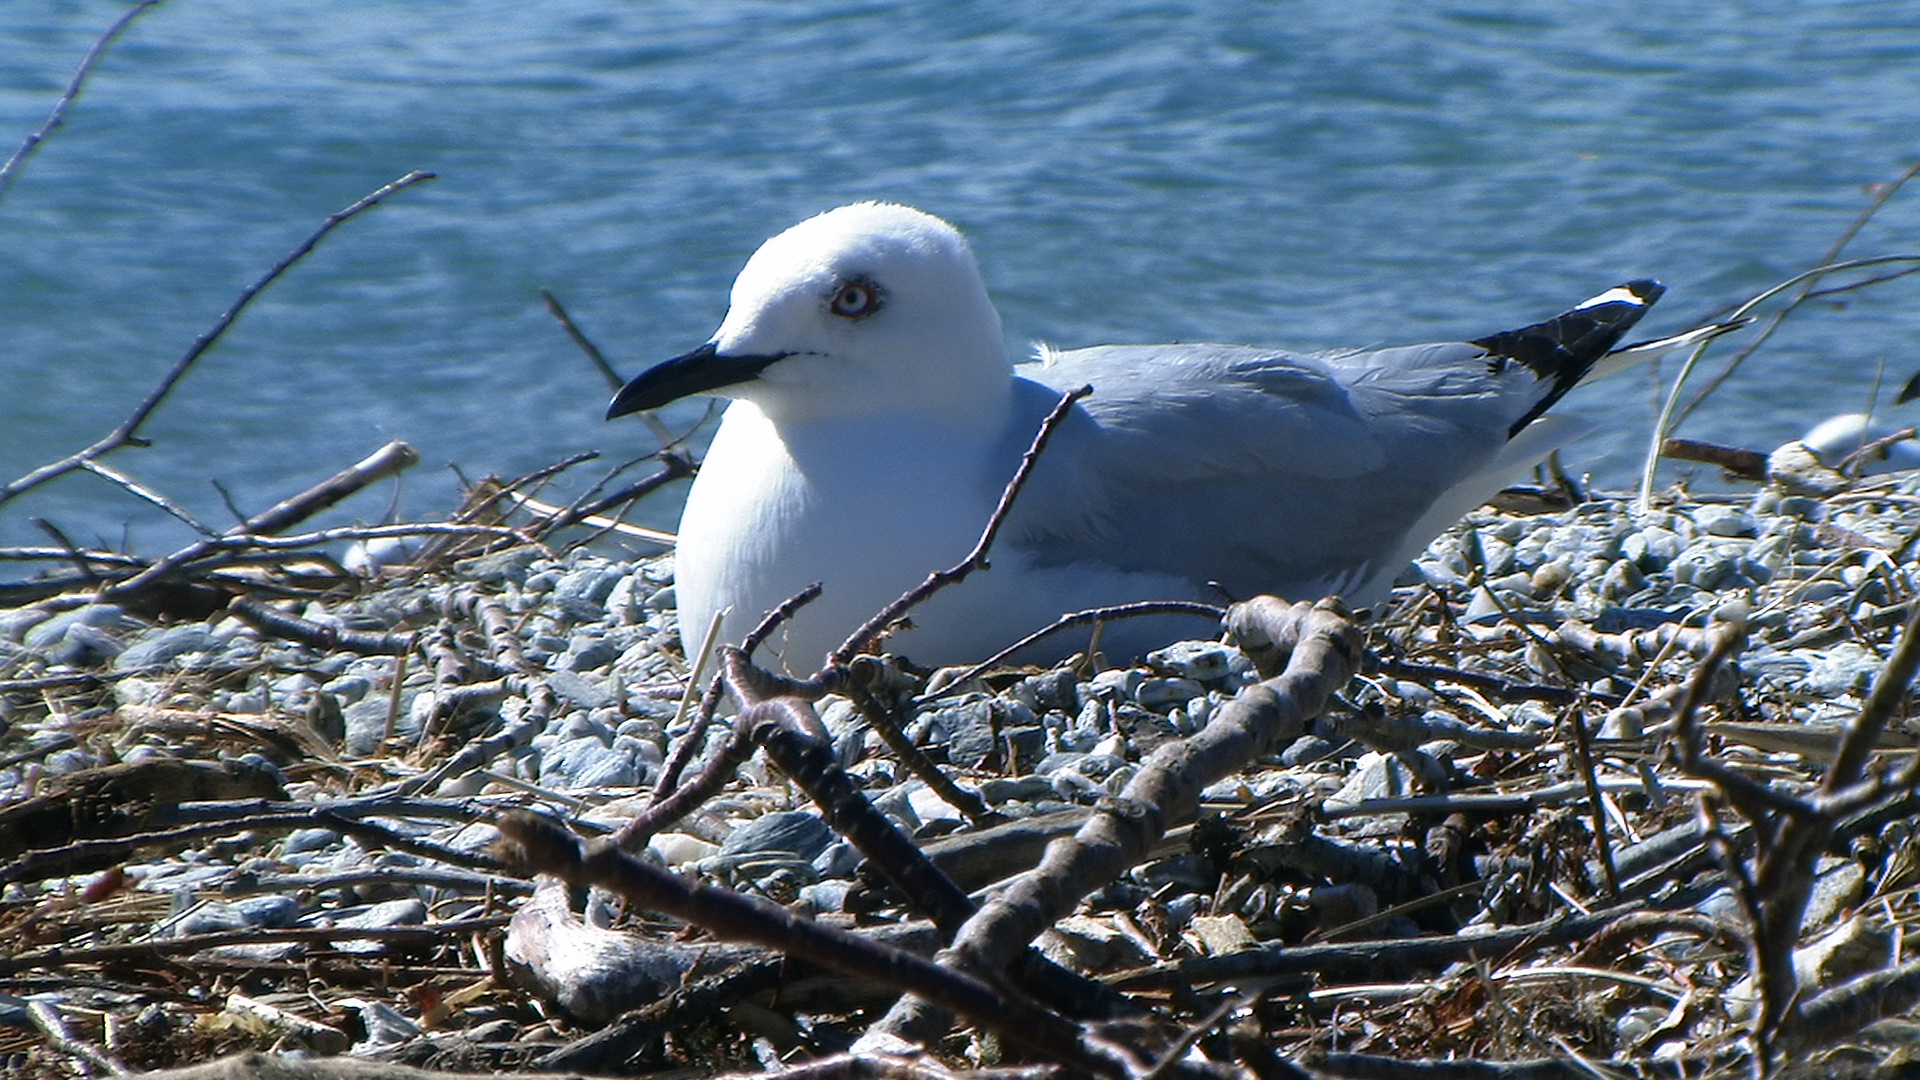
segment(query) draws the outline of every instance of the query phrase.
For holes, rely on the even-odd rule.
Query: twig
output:
[[[41,880],[106,868],[144,848],[171,849],[199,840],[243,831],[286,832],[311,825],[364,836],[391,847],[474,870],[497,871],[500,866],[491,858],[404,836],[364,819],[375,817],[417,817],[471,821],[478,811],[475,804],[442,800],[399,798],[379,793],[329,803],[311,804],[259,799],[157,803],[106,835],[95,834],[54,846],[36,846],[0,868],[0,883]],[[115,797],[136,801],[140,795],[115,793]]]
[[[663,768],[651,795],[650,802],[660,802],[677,787],[681,775],[705,739],[718,706],[722,685],[719,679],[714,679],[701,697],[695,712],[694,691],[705,677],[727,610],[723,608],[713,614],[702,636],[696,655],[688,658],[691,668],[669,729],[679,728],[692,713],[694,720],[679,738]]]
[[[52,1003],[42,1000],[27,1001],[28,1012],[33,1024],[58,1048],[69,1055],[80,1060],[87,1071],[97,1070],[116,1077],[131,1075],[126,1066],[102,1050],[72,1035]]]
[[[219,537],[205,538],[159,560],[140,573],[105,590],[105,596],[118,598],[130,595],[173,573],[176,569],[207,554],[237,544],[265,546],[262,537],[277,534],[363,488],[417,464],[418,453],[401,441],[388,443],[368,457],[316,485],[252,517]]]
[[[608,510],[634,501],[676,480],[694,475],[696,470],[690,459],[676,453],[663,453],[660,471],[592,501],[564,508],[552,508],[529,497],[510,492],[504,493],[506,497],[527,508],[545,516],[527,529],[531,536],[539,538],[565,526],[584,523],[602,529],[622,527],[621,523],[597,516]],[[642,529],[638,538],[669,546],[675,542],[672,534]],[[629,530],[639,530],[634,526],[624,526]]]
[[[1328,803],[1321,806],[1319,813],[1329,820],[1401,813],[1427,816],[1461,812],[1492,815],[1516,814],[1566,804],[1591,797],[1591,791],[1583,778],[1520,791],[1470,791],[1411,796],[1376,798],[1349,804]],[[1603,792],[1645,791],[1645,782],[1637,778],[1599,779],[1597,786]],[[1682,790],[1708,788],[1706,781],[1668,781],[1667,786]]]
[[[1850,453],[1834,466],[1835,470],[1848,475],[1854,475],[1853,470],[1865,463],[1883,459],[1888,448],[1901,442],[1913,440],[1920,436],[1920,430],[1910,426],[1865,443]]]
[[[1821,796],[1831,801],[1864,777],[1867,764],[1888,725],[1904,703],[1908,687],[1920,669],[1920,607],[1908,619],[1891,657],[1875,679],[1858,717],[1848,726],[1821,788]]]
[[[1025,649],[1053,635],[1075,627],[1134,618],[1174,615],[1219,620],[1225,613],[1225,607],[1195,601],[1145,601],[1087,610],[1064,615],[1053,623],[1032,633],[949,679],[943,689],[917,698],[915,704],[924,704],[956,693],[970,681],[1004,663]]]
[[[62,126],[66,112],[78,98],[93,69],[107,50],[140,16],[159,4],[163,0],[140,0],[120,16],[95,42],[85,55],[65,89],[40,127],[26,137],[23,143],[0,168],[0,198],[4,198],[7,191],[16,180],[27,159]]]
[[[1303,945],[1262,944],[1224,955],[1192,958],[1116,974],[1102,980],[1120,989],[1140,991],[1221,983],[1244,984],[1306,974],[1333,976],[1433,968],[1477,960],[1516,960],[1532,951],[1584,941],[1622,919],[1646,911],[1641,903],[1626,903],[1589,913],[1561,915],[1531,923],[1503,927],[1471,935],[1452,935],[1407,939],[1402,938]]]
[[[64,557],[73,565],[81,578],[91,583],[98,580],[99,576],[85,556],[67,535],[55,524],[44,519],[35,519],[34,524],[44,532],[59,545]]]
[[[364,654],[397,655],[409,652],[415,644],[416,635],[407,633],[387,633],[355,630],[318,623],[271,607],[251,597],[238,597],[229,604],[228,610],[243,621],[267,634],[328,651],[337,649]]]
[[[1398,679],[1450,682],[1492,695],[1504,701],[1532,701],[1565,706],[1584,698],[1605,704],[1618,702],[1618,697],[1558,686],[1514,682],[1503,677],[1446,666],[1420,663],[1397,658],[1380,658],[1380,672]]]
[[[114,944],[51,947],[44,950],[0,956],[0,975],[30,970],[78,965],[97,965],[192,954],[206,949],[242,945],[364,940],[426,945],[442,944],[457,935],[500,927],[508,922],[507,916],[487,916],[415,926],[359,927],[343,926],[278,929],[254,928]]]
[[[819,597],[823,590],[823,583],[813,582],[766,613],[754,628],[740,643],[740,648],[749,657],[775,633],[779,627],[796,612]]]
[[[383,866],[325,874],[280,874],[256,876],[242,881],[227,881],[217,888],[222,896],[305,892],[316,893],[372,885],[415,884],[449,892],[468,894],[501,893],[519,895],[531,892],[531,886],[518,878],[427,867]]]
[[[828,656],[828,667],[843,665],[853,656],[871,648],[884,632],[910,611],[941,590],[963,580],[975,571],[989,569],[989,552],[1014,503],[1053,434],[1069,415],[1075,403],[1094,392],[1092,386],[1083,386],[1064,394],[1040,427],[1014,475],[1004,489],[997,505],[973,550],[961,562],[946,570],[933,573],[919,586],[903,595],[878,613]]]
[[[749,705],[735,721],[755,729],[755,739],[772,761],[820,807],[824,820],[894,883],[949,939],[975,910],[971,899],[880,811],[875,808],[836,760],[830,741],[814,733],[821,725],[810,706],[790,696]]]
[[[1001,816],[990,811],[978,795],[960,787],[918,746],[908,737],[895,713],[864,686],[855,683],[842,689],[894,756],[943,800],[952,806],[977,827],[1002,820]]]
[[[144,567],[148,562],[136,556],[123,553],[96,549],[76,549],[69,545],[56,547],[17,546],[0,548],[0,561],[37,561],[53,559],[70,559],[77,556],[90,563],[102,563],[123,567]]]
[[[1439,1060],[1403,1060],[1381,1055],[1350,1053],[1328,1053],[1315,1062],[1315,1076],[1321,1080],[1494,1080],[1607,1080],[1612,1077],[1647,1075],[1627,1062],[1584,1063],[1570,1056],[1514,1061],[1494,1061],[1454,1058]],[[1682,1059],[1672,1063],[1673,1076],[1711,1075],[1713,1071],[1697,1061]]]
[[[1564,718],[1573,735],[1580,772],[1580,779],[1587,791],[1591,827],[1609,899],[1618,900],[1620,896],[1620,881],[1614,858],[1605,811],[1606,804],[1600,785],[1590,735],[1580,708],[1568,708]]]
[[[617,393],[625,382],[595,343],[581,330],[561,303],[548,289],[541,289],[540,294],[547,311],[560,325],[569,338],[587,357],[606,382],[610,390]],[[650,409],[641,413],[641,417],[664,450],[681,441]]]
[[[1920,666],[1920,613],[1909,619],[1886,667],[1879,673],[1858,717],[1846,729],[1818,792],[1809,799],[1782,793],[1704,758],[1701,732],[1695,714],[1712,669],[1730,651],[1735,634],[1726,632],[1697,675],[1674,724],[1683,767],[1694,775],[1711,779],[1759,836],[1751,870],[1730,853],[1725,855],[1726,868],[1749,921],[1747,945],[1759,1002],[1749,1027],[1755,1076],[1766,1076],[1780,1060],[1797,1053],[1813,1038],[1828,1039],[1838,1023],[1872,1021],[1874,1001],[1902,1011],[1914,1000],[1917,981],[1910,972],[1891,978],[1885,993],[1826,999],[1833,1004],[1811,1020],[1793,959],[1815,883],[1816,861],[1848,818],[1911,779],[1911,767],[1892,780],[1868,776],[1867,764]]]
[[[1834,289],[1814,291],[1814,283],[1822,274],[1801,275],[1786,284],[1802,281],[1802,289],[1787,306],[1777,313],[1695,395],[1675,419],[1674,424],[1682,422],[1768,340],[1786,318],[1803,303],[1820,295],[1874,284],[1913,272],[1915,267],[1892,275],[1880,276]],[[1863,209],[1820,258],[1816,271],[1839,268],[1834,261],[1893,195],[1920,172],[1920,162],[1916,162],[1894,180],[1879,186]],[[1728,321],[1735,321],[1751,307],[1751,303]]]
[[[1669,435],[1684,414],[1679,414],[1679,397],[1694,369],[1712,344],[1712,338],[1700,342],[1688,355],[1665,398],[1653,428],[1649,447],[1643,466],[1637,502],[1643,510],[1651,505],[1653,486],[1661,449]],[[1890,255],[1866,258],[1839,263],[1828,262],[1797,274],[1751,298],[1740,306],[1726,321],[1733,322],[1746,318],[1755,308],[1799,284],[1816,280],[1832,273],[1894,263],[1920,263],[1920,255]],[[1750,342],[1742,356],[1751,354],[1798,304],[1796,299]]]
[[[0,505],[59,476],[80,469],[87,462],[127,445],[139,443],[138,431],[195,363],[220,339],[259,294],[317,246],[319,242],[341,224],[380,203],[401,190],[434,178],[434,174],[416,171],[382,187],[325,219],[321,226],[253,283],[246,287],[235,302],[192,345],[124,421],[95,443],[62,459],[36,469],[0,488]]]
[[[81,468],[103,478],[162,510],[204,537],[212,537],[218,535],[216,531],[200,521],[187,510],[163,495],[141,484],[130,477],[96,460],[91,460],[81,464]]]
[[[552,292],[543,288],[540,295],[548,312],[560,325],[567,335],[602,375],[611,390],[616,392],[623,386],[625,381],[612,366],[601,351],[579,328]]]

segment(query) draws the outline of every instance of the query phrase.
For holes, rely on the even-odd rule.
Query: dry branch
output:
[[[197,361],[221,338],[257,296],[318,245],[335,228],[404,189],[436,177],[431,173],[414,171],[386,185],[325,219],[320,227],[258,279],[244,289],[237,300],[192,345],[139,404],[118,426],[94,443],[66,457],[36,469],[0,488],[0,505],[55,478],[84,468],[88,462],[127,445],[139,444],[139,430]]]
[[[1282,653],[1288,657],[1284,669],[1238,692],[1198,734],[1162,745],[1117,796],[1103,800],[1074,837],[1051,843],[1040,866],[988,901],[939,959],[958,971],[1001,972],[1049,925],[1070,913],[1085,895],[1118,877],[1151,849],[1171,826],[1194,820],[1201,791],[1272,748],[1296,737],[1358,667],[1361,651],[1359,633],[1335,604],[1287,606],[1268,597],[1229,609],[1229,626],[1266,673]],[[905,1042],[925,1045],[940,1037],[948,1023],[937,1002],[905,998],[865,1037],[865,1045],[876,1049]]]
[[[307,490],[281,502],[216,538],[198,541],[158,561],[136,575],[102,590],[105,596],[119,598],[132,595],[170,575],[182,567],[233,542],[277,534],[371,484],[404,470],[419,462],[417,451],[397,440],[386,445],[367,458]]]
[[[959,583],[974,572],[988,569],[991,547],[1027,480],[1054,433],[1070,414],[1076,402],[1094,392],[1092,386],[1083,386],[1064,394],[1043,422],[1006,487],[982,534],[971,552],[959,563],[949,569],[931,574],[921,585],[905,594],[874,616],[828,657],[829,666],[843,665],[854,656],[870,649],[886,631],[917,606],[944,588]]]
[[[66,112],[76,102],[95,66],[111,45],[142,15],[163,0],[139,0],[124,13],[98,38],[85,55],[65,89],[40,127],[31,133],[0,168],[0,198],[4,198],[7,191],[17,179],[26,162],[35,151],[63,125]]]

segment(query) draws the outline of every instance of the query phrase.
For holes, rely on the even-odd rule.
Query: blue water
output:
[[[606,385],[542,311],[537,290],[553,289],[626,374],[702,342],[721,318],[731,277],[760,240],[802,217],[858,197],[904,200],[950,218],[973,238],[1014,346],[1207,339],[1313,348],[1474,336],[1546,315],[1626,277],[1659,276],[1672,290],[1645,328],[1676,330],[1812,264],[1867,202],[1867,190],[1920,157],[1920,22],[1909,3],[1818,0],[1581,5],[1499,2],[944,3],[484,0],[168,0],[111,51],[68,121],[0,202],[0,480],[78,448],[110,428],[235,296],[330,213],[413,168],[442,177],[345,226],[268,293],[196,369],[145,431],[155,444],[109,461],[224,525],[216,480],[252,511],[399,437],[426,458],[397,495],[403,516],[437,515],[453,502],[454,472],[517,474],[588,449],[615,463],[650,447],[639,424],[601,422]],[[1865,407],[1882,361],[1895,385],[1920,362],[1920,278],[1801,313],[1682,432],[1769,448],[1829,413]],[[0,3],[0,154],[37,126],[90,42],[125,6],[115,0]],[[30,519],[47,517],[81,540],[151,552],[183,536],[179,526],[92,477],[74,476],[0,508],[0,544],[44,541]],[[1631,377],[1585,390],[1565,405],[1603,422],[1568,458],[1614,487],[1632,482],[1655,387]],[[1920,185],[1892,200],[1849,251],[1920,251]],[[344,516],[377,520],[389,510],[387,491],[350,503]]]

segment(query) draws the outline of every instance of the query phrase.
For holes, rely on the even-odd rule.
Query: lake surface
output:
[[[1628,277],[1660,277],[1671,292],[1642,328],[1676,331],[1814,264],[1884,183],[1920,156],[1920,21],[1910,3],[1766,0],[1735,4],[1301,3],[946,3],[480,0],[171,0],[142,18],[104,60],[82,99],[0,202],[0,480],[77,449],[111,428],[245,287],[335,211],[414,168],[441,176],[344,226],[267,293],[204,359],[145,429],[154,444],[108,460],[220,525],[230,521],[214,481],[252,512],[399,438],[425,457],[398,493],[364,493],[331,521],[443,514],[463,474],[520,474],[584,450],[603,453],[572,486],[653,446],[642,425],[602,422],[607,385],[543,311],[538,290],[552,289],[625,375],[705,341],[722,316],[731,278],[761,239],[814,212],[864,197],[909,202],[953,220],[973,239],[1013,346],[1212,339],[1311,349],[1479,336],[1548,315]],[[1826,415],[1882,401],[1920,365],[1920,277],[1804,309],[1682,428],[1683,434],[1770,449]],[[38,126],[90,43],[126,6],[106,0],[0,3],[0,157]],[[32,518],[51,519],[77,540],[158,553],[182,528],[96,478],[76,475],[0,508],[0,544],[45,542]],[[1659,388],[1643,375],[1588,387],[1563,405],[1600,422],[1567,461],[1609,487],[1632,484]],[[1920,250],[1920,182],[1893,198],[1847,251],[1860,255]]]

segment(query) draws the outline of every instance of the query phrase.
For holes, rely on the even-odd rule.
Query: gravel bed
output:
[[[667,558],[624,561],[583,549],[559,555],[523,547],[272,606],[314,628],[413,637],[394,655],[277,637],[233,616],[155,621],[124,605],[63,599],[0,612],[0,982],[0,1061],[24,1075],[78,1075],[75,1060],[45,1037],[46,1005],[83,1041],[139,1068],[178,1065],[238,1049],[291,1049],[512,1070],[596,1027],[526,990],[501,961],[502,925],[531,887],[493,860],[491,815],[507,806],[542,805],[590,833],[618,827],[645,799],[690,723]],[[1205,814],[1044,937],[1041,950],[1064,966],[1112,978],[1277,944],[1469,934],[1629,899],[1737,924],[1742,913],[1698,827],[1700,782],[1671,763],[1674,706],[1719,626],[1745,626],[1745,644],[1711,693],[1707,730],[1724,760],[1790,790],[1806,789],[1881,670],[1912,607],[1920,502],[1912,479],[1889,478],[1826,498],[1766,491],[1641,509],[1614,498],[1529,517],[1482,510],[1430,546],[1368,629],[1377,664],[1291,746],[1205,792]],[[1691,939],[1593,961],[1613,975],[1578,974],[1566,948],[1491,967],[1443,963],[1333,972],[1250,999],[1237,1015],[1284,1056],[1356,1049],[1408,1057],[1538,1057],[1564,1045],[1603,1060],[1704,1060],[1735,1045],[1752,998],[1739,949]],[[1257,673],[1233,644],[1188,640],[1133,662],[1010,671],[933,692],[911,672],[908,735],[1004,821],[1063,822],[1119,792],[1157,745],[1192,734]],[[725,790],[650,844],[658,862],[823,919],[871,922],[908,916],[799,791],[757,759]],[[1909,821],[1894,815],[1827,857],[1807,927],[1809,981],[1830,986],[1897,957],[1911,905],[1900,868],[1913,853]],[[992,860],[965,815],[901,764],[847,699],[818,704],[836,756],[877,807],[930,851],[954,850],[951,875],[975,881]],[[802,1017],[768,994],[728,1005],[722,1021],[657,1037],[627,1067],[747,1067],[845,1048],[867,1013]],[[587,916],[645,936],[686,935],[660,920],[599,901]],[[997,1061],[990,1039],[953,1042],[956,1063]],[[147,839],[125,848],[46,854],[131,832]],[[1457,830],[1458,852],[1436,850],[1441,826]],[[1494,994],[1506,1012],[1467,1007]],[[489,638],[482,607],[507,630]]]

